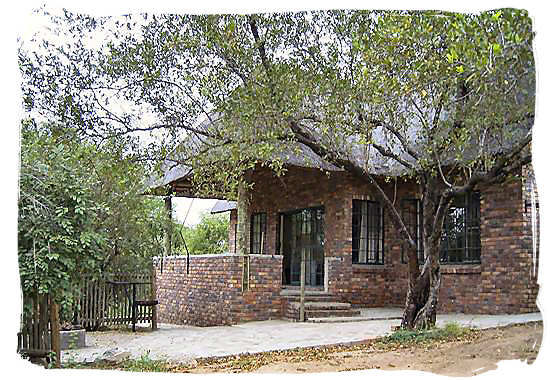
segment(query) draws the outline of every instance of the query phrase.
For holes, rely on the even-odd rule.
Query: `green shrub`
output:
[[[151,359],[149,355],[150,353],[148,350],[147,353],[141,355],[140,359],[128,359],[123,362],[121,368],[128,371],[145,372],[164,372],[168,370],[169,364],[164,360],[157,360]]]
[[[398,330],[386,337],[382,338],[382,343],[418,343],[430,340],[441,340],[458,338],[464,335],[470,331],[470,329],[461,326],[456,322],[448,322],[441,328],[435,328],[428,330],[408,330],[402,329]]]

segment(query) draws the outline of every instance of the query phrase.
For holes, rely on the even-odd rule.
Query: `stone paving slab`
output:
[[[398,308],[370,308],[366,309],[360,309],[360,315],[356,316],[342,317],[328,317],[310,318],[305,322],[316,323],[334,323],[355,322],[364,321],[387,320],[397,320],[401,319],[402,315],[402,309]]]
[[[350,309],[350,303],[334,302],[305,302],[304,304],[305,310],[321,310],[319,309],[328,310],[340,310],[344,309],[345,310]],[[295,309],[300,309],[300,302],[289,302],[289,306]]]
[[[148,352],[151,359],[164,359],[174,362],[188,362],[195,358],[232,355],[246,352],[253,353],[276,350],[354,342],[379,337],[391,332],[391,327],[399,323],[392,319],[381,319],[377,320],[317,324],[313,323],[300,323],[281,320],[250,322],[231,326],[197,327],[160,324],[158,330],[133,333],[129,332],[112,331],[87,333],[86,339],[88,346],[80,349],[63,351],[62,361],[74,360],[78,362],[91,361],[101,357],[107,351],[121,353],[128,352],[131,358],[137,358]],[[449,321],[455,321],[463,325],[481,328],[487,328],[511,324],[542,320],[541,313],[532,313],[517,315],[480,315],[446,314],[439,315],[437,325],[443,325]],[[360,310],[365,315],[393,316],[398,309]]]

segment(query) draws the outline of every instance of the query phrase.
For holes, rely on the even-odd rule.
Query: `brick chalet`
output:
[[[180,324],[209,325],[232,324],[243,321],[283,318],[296,319],[298,314],[297,289],[300,283],[300,258],[303,250],[306,257],[306,315],[309,319],[330,316],[350,316],[358,314],[357,307],[402,307],[405,301],[408,274],[402,244],[379,203],[374,200],[373,190],[347,173],[315,161],[295,157],[287,163],[285,176],[277,177],[268,169],[259,167],[252,172],[250,179],[254,185],[247,196],[249,200],[248,212],[244,217],[249,220],[248,256],[241,255],[237,246],[237,210],[234,202],[220,201],[212,212],[230,212],[229,253],[221,255],[171,256],[155,260],[159,321]],[[538,246],[532,224],[538,228],[534,179],[530,168],[524,168],[522,175],[501,185],[484,188],[454,201],[446,220],[441,249],[442,275],[439,311],[495,314],[500,313],[522,313],[536,311]],[[393,194],[416,238],[420,237],[422,219],[416,185],[397,176],[394,181],[385,182],[388,194]],[[178,167],[166,173],[164,182],[176,196],[193,196],[186,170]],[[423,258],[421,246],[418,255]]]

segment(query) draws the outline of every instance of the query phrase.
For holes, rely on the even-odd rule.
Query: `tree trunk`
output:
[[[430,277],[429,275],[428,289],[423,289],[429,293],[423,305],[418,303],[417,308],[422,305],[417,314],[413,322],[413,327],[417,329],[422,329],[434,327],[436,322],[437,310],[440,286],[440,268],[438,263],[435,265],[431,265],[429,269]]]
[[[409,277],[407,294],[401,325],[402,328],[406,329],[410,329],[414,327],[413,323],[418,312],[420,305],[422,305],[427,281],[426,280],[426,276],[420,278],[420,273],[418,260],[416,252],[408,252]]]
[[[242,291],[244,292],[249,290],[249,286],[250,270],[249,266],[250,238],[250,214],[249,210],[250,202],[250,193],[246,185],[246,175],[245,175],[238,187],[237,214],[237,238],[236,245],[238,254],[243,255],[242,276]]]
[[[423,241],[425,261],[420,272],[416,252],[410,250],[406,253],[409,259],[409,275],[408,288],[401,326],[407,329],[423,329],[432,327],[436,324],[437,309],[441,282],[440,263],[440,242],[443,225],[451,200],[440,191],[435,181],[430,181],[425,187],[422,198],[423,216]]]
[[[50,295],[50,306],[51,340],[51,348],[55,355],[55,368],[61,368],[60,328],[59,310],[59,306],[54,300],[52,295]]]

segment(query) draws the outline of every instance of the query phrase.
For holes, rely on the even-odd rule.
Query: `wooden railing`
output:
[[[132,314],[133,292],[135,288],[135,300],[154,300],[151,274],[140,274],[138,275],[124,275],[106,276],[102,279],[98,280],[86,277],[81,280],[80,292],[77,296],[75,319],[74,323],[82,326],[88,330],[95,330],[102,326],[110,326],[127,325],[133,322]],[[153,322],[153,308],[144,306],[136,306],[136,322],[143,323]]]

